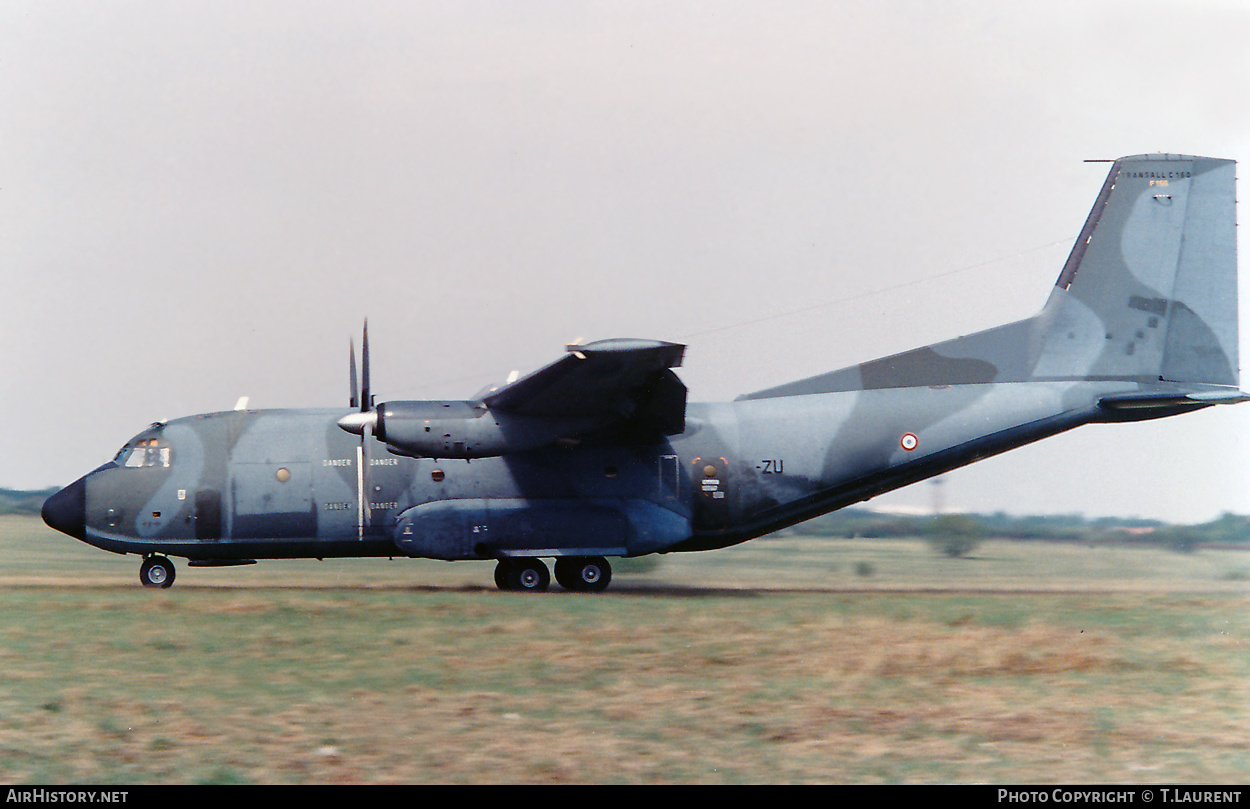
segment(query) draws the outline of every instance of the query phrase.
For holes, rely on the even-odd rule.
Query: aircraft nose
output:
[[[42,508],[41,515],[46,524],[58,531],[80,540],[85,539],[85,485],[83,479],[79,479],[47,499]]]

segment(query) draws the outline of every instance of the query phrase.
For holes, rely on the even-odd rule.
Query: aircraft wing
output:
[[[635,339],[609,339],[582,345],[570,345],[566,356],[485,396],[482,401],[490,410],[524,416],[554,417],[643,419],[667,434],[676,434],[684,429],[686,388],[670,369],[681,365],[685,345],[666,342]]]

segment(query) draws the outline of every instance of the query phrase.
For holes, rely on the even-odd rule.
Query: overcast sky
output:
[[[1108,169],[1082,161],[1160,150],[1250,160],[1250,6],[1243,2],[630,2],[7,2],[0,10],[0,487],[63,485],[103,462],[150,421],[229,408],[244,394],[255,408],[346,405],[348,341],[368,316],[379,398],[464,398],[515,370],[528,371],[560,356],[569,340],[632,336],[687,342],[683,377],[694,401],[717,400],[1029,316],[1042,306]],[[1250,404],[1145,424],[1089,426],[945,476],[947,508],[1209,520],[1224,511],[1250,513]],[[880,505],[928,506],[934,486],[925,483],[875,501]]]

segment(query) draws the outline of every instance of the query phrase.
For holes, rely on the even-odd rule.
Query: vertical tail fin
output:
[[[739,397],[749,399],[855,390],[924,386],[1060,380],[1118,380],[1146,383],[1165,382],[1236,387],[1239,383],[1234,161],[1162,154],[1124,157],[1116,160],[1042,313],[1028,319]]]
[[[1030,376],[1035,379],[1119,379],[1237,386],[1239,382],[1235,202],[1235,166],[1234,161],[1172,155],[1140,155],[1116,160],[1038,322],[1040,329],[1037,361]]]

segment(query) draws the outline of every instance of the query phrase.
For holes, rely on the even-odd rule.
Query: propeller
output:
[[[368,440],[377,417],[371,410],[372,403],[367,318],[363,327],[360,385],[358,389],[357,368],[354,341],[349,342],[349,406],[359,411],[343,417],[338,423],[347,431],[360,434],[361,438],[357,453],[358,537],[363,540],[365,531],[371,524],[371,507],[370,500]]]

